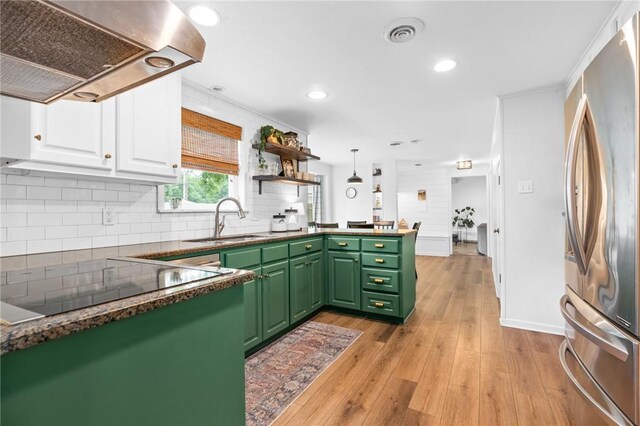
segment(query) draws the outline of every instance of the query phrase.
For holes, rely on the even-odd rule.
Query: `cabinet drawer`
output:
[[[389,253],[398,254],[399,252],[399,241],[392,239],[362,239],[362,251],[371,252]]]
[[[323,246],[323,238],[316,238],[314,239],[303,240],[293,243],[289,243],[289,256],[294,257],[305,254],[322,250]]]
[[[363,266],[369,266],[381,268],[388,268],[397,269],[400,264],[400,257],[396,255],[386,255],[380,254],[362,253],[362,262]]]
[[[262,263],[268,263],[279,260],[286,259],[288,258],[288,244],[282,244],[278,245],[275,245],[262,248]]]
[[[370,290],[391,293],[398,293],[400,272],[391,270],[387,270],[379,268],[362,268],[362,290]]]
[[[360,251],[360,239],[358,238],[349,237],[329,236],[327,240],[328,244],[328,250],[354,251]]]
[[[224,253],[224,267],[243,269],[260,265],[261,261],[261,248],[255,248],[253,249],[248,249],[235,251]]]
[[[373,293],[374,292],[362,291],[362,310],[368,312],[385,315],[394,316],[399,316],[400,309],[399,306],[399,296],[396,295]]]

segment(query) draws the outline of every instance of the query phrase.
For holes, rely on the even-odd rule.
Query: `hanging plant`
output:
[[[461,209],[456,209],[453,211],[457,214],[452,218],[452,226],[460,228],[472,228],[476,225],[472,218],[475,212],[474,208],[468,206]]]
[[[259,132],[260,134],[260,140],[258,150],[258,168],[262,170],[267,170],[268,166],[262,154],[266,148],[266,143],[276,143],[283,144],[284,140],[284,136],[283,132],[269,125],[261,127]]]

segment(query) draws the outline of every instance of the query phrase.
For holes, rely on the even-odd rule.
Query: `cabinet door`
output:
[[[99,103],[95,103],[61,100],[46,106],[31,102],[31,151],[30,160],[108,170],[113,169],[116,133],[115,114],[115,102],[112,98]]]
[[[339,252],[335,252],[329,251],[328,255],[329,265],[329,304],[336,306],[360,310],[360,272],[359,253]]]
[[[173,73],[126,92],[117,96],[116,104],[118,129],[117,134],[117,171],[171,177],[179,175],[179,170],[181,150],[181,83],[179,73]]]
[[[246,351],[254,347],[262,341],[262,326],[261,279],[257,278],[243,284],[244,292],[244,315],[245,321],[244,344],[244,350]],[[261,268],[257,268],[252,270],[258,277],[261,273]]]
[[[310,282],[311,311],[314,311],[324,305],[324,292],[325,286],[323,270],[323,256],[321,252],[317,254],[308,256],[308,266]]]
[[[269,338],[285,328],[289,325],[289,261],[284,261],[263,266],[262,271],[263,276],[262,283],[263,323],[263,339]]]
[[[290,261],[290,315],[292,323],[306,316],[310,311],[311,300],[310,277],[309,273],[310,271],[308,257],[303,256]]]

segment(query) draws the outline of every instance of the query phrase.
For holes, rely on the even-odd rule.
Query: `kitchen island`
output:
[[[320,308],[344,309],[359,315],[371,315],[397,322],[404,321],[412,311],[415,300],[414,254],[413,249],[415,232],[383,230],[327,230],[323,231],[257,235],[257,238],[190,242],[181,241],[2,258],[3,290],[9,289],[16,276],[43,273],[65,269],[70,264],[109,258],[124,260],[146,259],[169,260],[215,252],[221,254],[223,266],[246,269],[218,277],[172,287],[12,325],[2,325],[2,421],[11,424],[241,424],[244,420],[244,354],[262,347],[305,320]],[[3,302],[12,303],[11,292],[4,291]]]

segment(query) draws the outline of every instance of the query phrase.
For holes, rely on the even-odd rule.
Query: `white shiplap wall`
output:
[[[53,173],[4,168],[0,174],[0,256],[7,256],[65,250],[70,250],[205,237],[212,235],[213,213],[157,213],[157,186],[88,177],[67,176]],[[299,132],[299,139],[306,145],[306,133],[218,96],[186,81],[182,91],[183,106],[241,126],[243,133],[240,149],[241,173],[239,177],[240,196],[246,209],[251,212],[246,219],[240,220],[234,215],[227,215],[225,235],[268,231],[271,217],[276,211],[282,211],[298,198],[295,186],[264,184],[262,195],[258,195],[258,185],[251,178],[257,166],[256,151],[250,148],[261,125],[271,124],[285,131],[292,130]],[[102,226],[102,210],[105,206],[112,208],[116,217],[114,226]],[[301,200],[306,203],[306,187],[300,187]],[[277,159],[267,154],[269,162]]]

